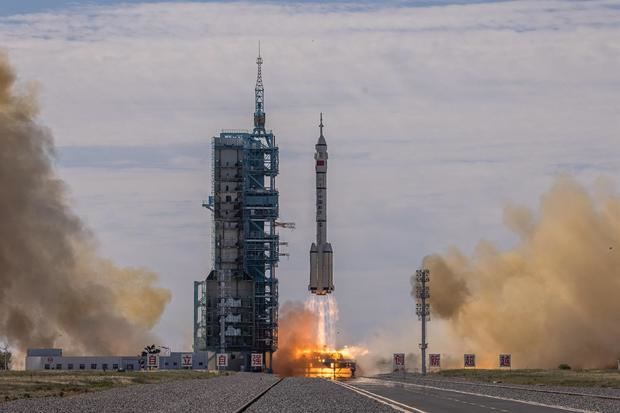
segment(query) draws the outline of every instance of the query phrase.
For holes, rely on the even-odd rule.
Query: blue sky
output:
[[[66,9],[67,8],[97,5],[104,6],[149,3],[183,3],[183,0],[154,0],[150,1],[130,0],[5,0],[0,8],[0,15],[12,15],[17,14],[42,12]],[[263,3],[279,4],[313,3],[330,4],[345,4],[354,5],[358,4],[364,7],[380,7],[386,5],[408,7],[417,7],[438,6],[452,4],[464,4],[485,3],[505,1],[509,0],[400,0],[363,1],[361,2],[351,1],[327,0],[298,0],[294,1],[280,0],[270,0]],[[217,0],[197,0],[196,3],[217,3]],[[226,1],[219,1],[223,3]]]
[[[159,273],[163,285],[173,290],[173,299],[157,329],[174,348],[190,348],[192,281],[205,276],[210,266],[208,212],[199,204],[209,195],[209,139],[221,129],[251,127],[257,40],[262,42],[267,123],[275,131],[282,153],[279,182],[282,220],[297,222],[297,230],[281,233],[291,255],[279,264],[281,302],[306,298],[308,248],[314,236],[312,155],[318,131],[318,113],[323,111],[330,154],[329,199],[330,240],[335,250],[335,283],[340,312],[341,339],[347,343],[367,342],[384,352],[399,351],[417,341],[408,280],[425,255],[455,246],[472,255],[480,238],[510,247],[516,239],[503,225],[502,207],[509,201],[534,207],[556,175],[567,172],[588,185],[602,176],[620,182],[620,80],[620,12],[615,1],[535,0],[462,4],[418,7],[400,3],[400,9],[377,7],[341,8],[310,4],[303,7],[279,3],[177,3],[170,5],[135,2],[128,6],[110,2],[104,7],[66,7],[68,2],[16,2],[0,8],[0,40],[17,70],[21,84],[36,83],[41,103],[40,121],[51,129],[59,149],[58,170],[71,189],[71,202],[99,238],[102,254],[124,265],[147,267]],[[430,334],[441,334],[441,323],[433,321]],[[376,343],[379,336],[390,339],[392,347]],[[38,12],[17,17],[8,14]]]

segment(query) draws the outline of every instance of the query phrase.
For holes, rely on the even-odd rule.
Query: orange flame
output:
[[[281,376],[295,376],[318,377],[337,379],[351,378],[355,371],[354,357],[368,353],[366,349],[354,346],[335,349],[324,347],[320,336],[317,332],[319,325],[319,315],[299,303],[286,302],[281,308],[279,326],[279,349],[274,355],[274,371]]]

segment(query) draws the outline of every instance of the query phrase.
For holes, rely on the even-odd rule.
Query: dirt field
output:
[[[53,396],[63,396],[137,384],[161,383],[168,381],[209,378],[218,374],[214,373],[193,371],[126,372],[66,372],[44,371],[33,372],[21,371],[11,371],[9,372],[0,372],[0,403],[11,400],[26,398]]]
[[[616,370],[495,370],[473,369],[462,369],[458,370],[445,370],[435,374],[445,377],[462,378],[487,382],[499,381],[509,384],[546,385],[551,386],[563,386],[586,387],[620,388],[620,371]]]

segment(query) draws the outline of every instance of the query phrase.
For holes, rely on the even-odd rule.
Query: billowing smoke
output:
[[[282,376],[287,376],[302,375],[307,362],[300,356],[299,352],[305,349],[321,349],[320,342],[317,333],[319,322],[319,318],[317,314],[304,306],[304,304],[297,302],[286,302],[280,310],[278,340],[279,344],[279,349],[274,355],[274,372]]]
[[[524,207],[510,206],[505,209],[505,224],[519,236],[519,244],[511,250],[502,251],[488,242],[480,242],[472,259],[455,249],[442,256],[435,255],[425,258],[423,265],[431,271],[431,311],[433,315],[447,320],[455,336],[463,340],[463,351],[477,352],[481,358],[496,358],[499,352],[513,353],[513,364],[522,367],[556,367],[560,362],[579,367],[602,367],[612,365],[620,354],[620,239],[620,195],[602,184],[592,194],[570,177],[562,176],[556,180],[549,192],[541,198],[538,214]]]
[[[110,354],[135,354],[153,340],[149,331],[158,320],[170,298],[169,291],[156,287],[157,275],[141,269],[121,268],[97,255],[95,242],[89,232],[68,205],[66,186],[58,177],[52,166],[54,147],[51,132],[37,123],[37,105],[32,93],[16,91],[15,76],[5,55],[0,54],[0,234],[0,339],[3,335],[16,350],[21,351],[28,347],[61,346],[71,353]]]

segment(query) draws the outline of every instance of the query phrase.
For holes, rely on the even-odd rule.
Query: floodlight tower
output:
[[[426,285],[430,280],[430,271],[427,269],[421,269],[416,271],[416,284],[415,288],[416,296],[416,313],[421,323],[421,342],[419,346],[421,350],[421,369],[422,375],[426,375],[426,350],[428,346],[426,339],[426,322],[430,320],[430,305],[426,302],[430,297],[430,288]]]

